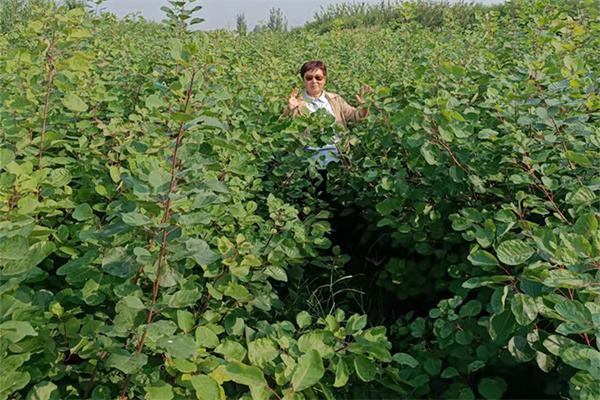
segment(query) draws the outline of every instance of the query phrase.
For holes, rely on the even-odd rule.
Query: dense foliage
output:
[[[600,15],[593,1],[574,6],[539,0],[506,14],[481,13],[469,28],[450,16],[437,33],[421,26],[411,6],[401,7],[404,22],[392,29],[334,30],[328,34],[263,32],[244,37],[227,32],[189,32],[197,8],[173,0],[165,26],[48,6],[30,8],[30,18],[0,36],[0,263],[0,369],[0,398],[145,399],[478,398],[524,397],[517,375],[545,377],[536,395],[592,400],[600,397],[600,173]],[[292,119],[281,118],[286,96],[300,83],[296,73],[303,60],[325,59],[329,72],[327,88],[350,100],[363,82],[374,87],[369,120],[346,131],[341,142],[341,164],[328,164],[327,197],[318,191],[322,179],[304,147],[332,140],[332,118],[320,113]],[[340,221],[351,213],[363,229],[346,233],[351,243],[340,243]],[[353,277],[358,262],[366,263],[360,277]],[[316,134],[303,138],[306,127]]]
[[[339,3],[330,4],[315,13],[312,21],[305,24],[302,28],[322,33],[341,28],[352,29],[377,26],[393,27],[406,22],[405,14],[408,7],[412,10],[412,21],[431,29],[438,29],[442,27],[446,19],[452,19],[461,26],[465,26],[476,23],[476,15],[493,11],[504,13],[519,3],[514,2],[499,4],[487,4],[460,1],[452,2],[445,0],[417,0],[412,2],[392,1],[382,1],[378,3],[357,2]]]

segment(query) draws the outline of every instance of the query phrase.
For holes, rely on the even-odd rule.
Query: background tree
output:
[[[62,5],[66,6],[69,10],[77,8],[85,8],[86,4],[86,1],[84,0],[64,0],[62,3]]]
[[[252,32],[257,33],[262,32],[268,29],[269,29],[265,21],[259,21],[255,26],[252,31]]]
[[[275,32],[286,32],[288,27],[288,21],[280,8],[271,8],[270,13],[269,19],[267,23],[267,28]]]
[[[236,20],[237,30],[240,35],[245,36],[247,32],[247,23],[246,18],[244,13],[241,13],[236,15]]]

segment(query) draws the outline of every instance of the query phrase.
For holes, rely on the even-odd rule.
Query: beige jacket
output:
[[[336,125],[337,124],[347,127],[347,122],[352,122],[357,123],[363,120],[369,116],[369,108],[364,108],[358,109],[348,104],[340,95],[335,93],[325,92],[325,95],[332,107],[334,113]],[[287,107],[282,117],[286,117],[290,115],[293,117],[300,115],[301,111],[297,108],[291,111]],[[302,111],[302,115],[308,115],[309,111],[304,107]]]

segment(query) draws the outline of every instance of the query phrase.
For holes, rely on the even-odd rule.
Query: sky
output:
[[[300,1],[296,0],[263,1],[247,0],[230,1],[226,0],[197,0],[193,5],[200,5],[204,7],[195,16],[206,19],[203,23],[197,25],[199,29],[207,30],[220,29],[236,30],[236,14],[245,13],[248,29],[252,30],[258,22],[268,20],[270,8],[280,7],[289,22],[289,27],[298,26],[312,19],[315,12],[319,10],[321,6],[325,7],[329,4],[348,2],[348,0],[327,0],[323,1],[309,0]],[[159,8],[170,5],[167,0],[131,0],[127,1],[117,0],[107,0],[102,5],[106,12],[110,12],[121,18],[130,13],[139,12],[147,20],[161,21],[165,15]],[[487,4],[499,3],[503,0],[481,0],[477,2]],[[361,0],[357,2],[374,3],[380,3],[381,0]],[[449,0],[454,3],[457,0]]]

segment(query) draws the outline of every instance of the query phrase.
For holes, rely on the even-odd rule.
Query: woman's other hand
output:
[[[367,85],[363,85],[361,88],[361,92],[360,95],[356,95],[356,99],[359,105],[365,104],[367,101],[363,98],[366,93],[372,92],[372,90],[371,86]]]
[[[299,94],[299,90],[298,88],[294,88],[289,97],[288,102],[289,106],[289,110],[293,110],[297,108],[302,107],[305,103],[305,102],[304,98],[300,95]]]

